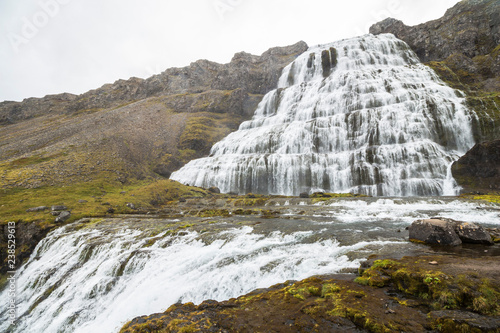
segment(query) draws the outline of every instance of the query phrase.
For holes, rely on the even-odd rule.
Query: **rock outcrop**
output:
[[[433,218],[414,221],[409,228],[409,240],[415,242],[422,242],[426,244],[456,246],[465,243],[491,245],[493,244],[492,238],[486,230],[477,224],[467,222],[457,221],[445,218]]]
[[[460,55],[471,59],[477,56],[489,55],[500,43],[500,7],[497,0],[464,0],[447,10],[442,18],[414,26],[407,26],[401,21],[391,17],[373,25],[369,30],[371,34],[391,33],[408,43],[423,62],[436,61],[441,61],[453,55]],[[497,76],[500,72],[500,67],[496,58],[496,65],[491,69]]]
[[[262,95],[275,88],[282,69],[296,57],[307,49],[307,44],[302,41],[290,46],[272,48],[265,52],[260,57],[244,52],[236,53],[229,64],[220,64],[206,60],[201,60],[191,63],[188,67],[168,69],[164,72],[146,79],[132,78],[125,80],[119,80],[111,84],[107,84],[78,96],[67,93],[55,95],[49,95],[43,98],[29,98],[21,102],[7,102],[0,103],[0,125],[13,123],[49,113],[73,114],[85,110],[101,110],[119,106],[129,102],[136,101],[155,96],[169,96],[181,94],[195,94],[214,91],[231,91],[240,89],[240,103],[239,107],[223,111],[240,114],[253,112],[252,108],[245,108],[256,104],[251,95]],[[179,111],[185,111],[185,105],[181,101]],[[212,103],[210,96],[203,98]]]
[[[466,192],[477,191],[485,192],[500,191],[500,140],[490,141],[477,144],[468,152],[452,165],[452,173],[454,178],[459,182]]]

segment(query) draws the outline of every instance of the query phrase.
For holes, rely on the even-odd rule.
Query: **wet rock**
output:
[[[497,228],[489,228],[487,229],[486,229],[489,233],[491,235],[492,241],[496,243],[500,243],[500,230]]]
[[[413,222],[409,228],[409,237],[410,241],[422,242],[428,244],[448,245],[455,246],[460,245],[462,242],[456,233],[453,224],[444,220],[434,219],[427,219],[423,220],[418,220]]]
[[[446,326],[450,332],[456,329],[456,331],[468,331],[493,332],[497,332],[500,328],[500,316],[485,316],[470,312],[454,310],[443,310],[439,311],[433,311],[429,313],[429,318],[435,323],[443,327]]]
[[[478,224],[466,222],[445,218],[431,218],[433,219],[421,220],[417,220],[409,227],[410,241],[420,241],[429,244],[451,245],[454,246],[464,243],[477,244],[492,245],[493,241],[490,233]]]
[[[64,222],[70,218],[71,214],[69,211],[62,211],[55,220],[56,223],[60,223]]]
[[[27,209],[26,212],[38,212],[43,211],[48,209],[48,207],[44,206],[38,206],[40,207],[35,207]]]
[[[483,228],[477,224],[465,222],[458,222],[455,226],[455,231],[463,243],[483,244],[488,245],[492,245],[493,243],[492,238],[488,232]]]
[[[62,205],[54,205],[51,207],[52,211],[64,211],[68,209],[66,206]]]
[[[208,191],[212,193],[221,193],[220,189],[217,187],[213,186],[213,187],[208,188]]]
[[[302,198],[309,198],[309,194],[307,192],[303,192],[299,194],[299,197]]]

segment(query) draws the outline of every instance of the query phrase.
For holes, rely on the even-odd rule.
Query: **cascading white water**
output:
[[[267,94],[259,105],[252,120],[242,123],[238,130],[213,146],[209,157],[192,161],[170,177],[175,180],[187,184],[204,187],[217,186],[224,192],[281,194],[290,195],[313,191],[348,192],[382,196],[455,195],[458,191],[449,171],[450,164],[474,145],[470,114],[464,105],[461,93],[445,85],[430,68],[420,63],[407,44],[390,34],[367,35],[311,48],[283,70],[277,89]]]
[[[25,333],[87,332],[100,333],[118,332],[123,324],[137,316],[161,312],[176,302],[201,302],[208,299],[224,300],[289,280],[300,279],[314,275],[335,273],[344,268],[357,268],[361,260],[373,253],[407,253],[421,245],[408,243],[402,230],[414,220],[439,215],[494,226],[500,226],[498,205],[480,204],[482,209],[476,209],[478,204],[447,198],[424,199],[378,198],[336,200],[327,204],[308,206],[304,204],[291,205],[284,198],[279,205],[287,208],[296,219],[272,219],[253,226],[237,226],[238,221],[255,221],[256,217],[244,217],[220,218],[220,223],[201,226],[199,230],[175,229],[184,222],[163,220],[115,219],[103,220],[82,228],[77,223],[57,229],[40,242],[28,261],[16,273],[17,288],[16,292],[17,318],[15,326],[9,328],[9,321],[0,322],[0,332]],[[4,301],[0,303],[0,316],[6,317],[8,302]],[[152,230],[166,224],[167,230],[158,234],[151,234]],[[0,300],[7,300],[8,288],[0,293]],[[304,217],[304,209],[313,213]],[[183,230],[176,234],[168,230]]]

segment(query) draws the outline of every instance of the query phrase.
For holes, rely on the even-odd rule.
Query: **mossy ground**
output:
[[[72,215],[68,223],[84,217],[102,216],[108,214],[111,207],[115,214],[124,214],[156,209],[182,197],[203,197],[208,195],[209,191],[195,187],[189,187],[171,180],[139,180],[125,184],[103,179],[90,182],[75,183],[60,187],[47,186],[31,189],[20,188],[0,189],[1,202],[0,209],[0,225],[12,221],[35,222],[45,224],[51,224],[55,219],[50,213],[50,209],[42,212],[25,212],[29,208],[41,206],[64,205],[70,210]],[[131,203],[137,208],[134,210],[126,204]]]
[[[491,202],[494,203],[500,204],[500,194],[473,194],[465,193],[467,194],[462,194],[460,197],[474,200]]]

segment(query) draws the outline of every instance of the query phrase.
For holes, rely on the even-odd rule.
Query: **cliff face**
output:
[[[424,63],[431,67],[451,86],[466,92],[468,105],[477,113],[478,117],[475,121],[474,128],[476,141],[491,140],[500,138],[500,112],[498,108],[500,100],[500,3],[496,0],[464,0],[448,10],[442,18],[415,26],[407,26],[402,22],[393,18],[389,18],[374,25],[370,29],[370,33],[376,34],[385,33],[391,33],[408,43]]]
[[[387,33],[392,33],[397,37],[407,42],[420,58],[422,62],[441,61],[456,53],[472,59],[477,56],[490,54],[500,42],[500,7],[497,0],[465,0],[448,9],[442,18],[415,26],[407,26],[401,21],[391,18],[382,21],[370,27],[370,33],[374,34]],[[499,74],[500,66],[493,69],[495,73]]]
[[[236,54],[229,64],[220,64],[204,60],[199,60],[184,68],[173,68],[147,79],[132,78],[128,80],[119,80],[78,96],[66,93],[38,98],[30,98],[20,102],[0,102],[0,184],[3,188],[18,187],[34,187],[63,184],[67,182],[90,181],[103,177],[124,182],[130,177],[139,179],[148,176],[161,176],[168,177],[171,172],[190,160],[207,154],[212,144],[237,128],[242,121],[250,117],[265,93],[276,87],[282,69],[308,48],[304,41],[291,46],[273,48],[258,56],[242,52]]]
[[[500,191],[500,140],[490,141],[477,144],[465,155],[452,165],[452,170],[453,174],[456,179],[464,188],[466,192],[474,191],[487,192]]]
[[[129,102],[141,100],[151,97],[168,96],[179,94],[195,94],[210,91],[229,91],[241,89],[240,97],[241,107],[229,111],[238,114],[248,114],[253,111],[251,106],[244,103],[251,99],[250,104],[254,104],[251,94],[262,95],[276,87],[282,68],[292,61],[299,54],[305,51],[308,47],[303,41],[290,46],[273,48],[267,51],[260,56],[256,56],[243,52],[237,53],[229,64],[220,64],[206,60],[199,60],[183,68],[171,68],[160,74],[146,79],[132,78],[128,80],[119,80],[112,84],[107,84],[101,87],[78,96],[66,93],[57,95],[50,95],[43,98],[29,98],[21,102],[0,102],[0,124],[10,124],[23,120],[50,113],[72,114],[89,110],[101,110],[122,105]],[[188,109],[190,104],[181,106]]]

